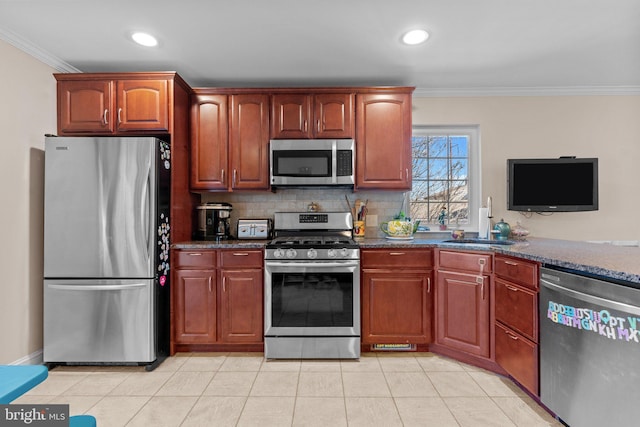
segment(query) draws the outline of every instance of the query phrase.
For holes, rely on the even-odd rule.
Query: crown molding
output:
[[[0,38],[10,44],[60,72],[69,73],[76,73],[81,71],[55,56],[37,46],[30,41],[22,37],[10,30],[0,27]]]
[[[416,88],[413,94],[414,97],[469,97],[510,96],[585,96],[640,95],[640,86],[568,86],[566,87],[499,87],[477,88]]]

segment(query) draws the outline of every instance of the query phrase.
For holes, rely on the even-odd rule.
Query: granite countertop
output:
[[[532,238],[510,245],[466,244],[456,243],[446,243],[439,239],[430,239],[418,237],[412,240],[391,240],[383,238],[367,238],[357,241],[361,248],[409,248],[432,247],[479,251],[486,250],[501,254],[509,255],[590,274],[640,284],[640,247],[628,247],[606,244],[539,238]],[[261,249],[267,244],[269,240],[228,240],[223,242],[201,241],[191,241],[174,244],[171,248],[180,249]]]

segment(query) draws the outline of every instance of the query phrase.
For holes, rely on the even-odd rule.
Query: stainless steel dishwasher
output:
[[[640,419],[640,362],[640,289],[558,270],[542,268],[540,283],[540,400],[565,423],[573,427],[583,427],[613,425],[618,427],[637,426]]]

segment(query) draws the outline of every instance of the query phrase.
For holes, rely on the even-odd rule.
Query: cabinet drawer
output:
[[[262,268],[263,264],[263,254],[261,250],[222,250],[220,253],[220,266],[223,268]]]
[[[516,285],[496,278],[495,283],[495,313],[496,319],[508,326],[521,333],[530,339],[537,342],[537,318],[538,314],[537,305],[537,293],[528,289]]]
[[[534,289],[538,289],[538,265],[534,263],[501,256],[495,256],[495,274],[500,277],[530,287]]]
[[[378,268],[395,267],[418,268],[431,268],[433,264],[432,249],[413,249],[399,248],[397,249],[367,249],[361,251],[361,264],[362,268]]]
[[[514,331],[506,327],[499,323],[496,323],[495,330],[495,352],[496,362],[517,381],[535,395],[538,395],[538,345],[530,341]]]
[[[216,250],[179,250],[174,252],[174,268],[178,269],[181,268],[199,268],[203,267],[212,268],[216,267]]]
[[[460,270],[468,271],[474,273],[479,273],[484,274],[491,273],[492,269],[492,255],[490,254],[475,253],[455,251],[441,250],[437,251],[438,257],[438,268]]]

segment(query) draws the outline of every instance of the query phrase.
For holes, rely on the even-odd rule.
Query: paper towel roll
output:
[[[489,212],[489,208],[479,208],[479,220],[478,233],[478,237],[482,239],[489,239],[490,218],[488,216]]]

